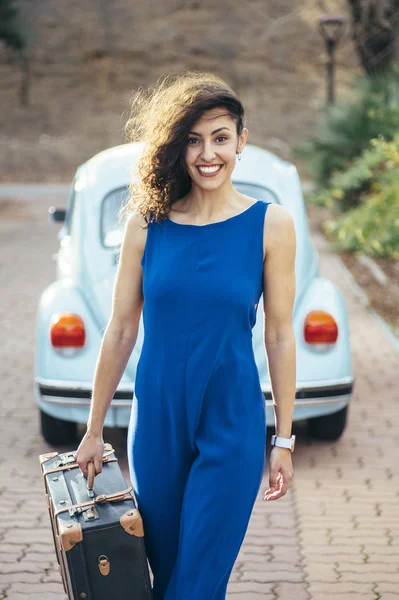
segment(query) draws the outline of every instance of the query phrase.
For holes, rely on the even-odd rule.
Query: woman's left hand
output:
[[[264,500],[268,501],[278,499],[285,495],[288,489],[294,474],[290,449],[274,446],[270,452],[269,471],[269,488],[265,493]]]

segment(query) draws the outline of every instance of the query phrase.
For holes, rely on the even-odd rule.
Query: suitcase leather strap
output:
[[[46,471],[44,475],[48,475],[56,472],[63,471],[79,467],[80,466],[76,463],[73,463],[66,465],[52,469]],[[113,450],[103,455],[102,460],[103,463],[116,462],[114,461],[118,462],[118,460],[116,457],[112,458],[109,457],[109,454],[113,453]]]
[[[131,486],[130,487],[122,491],[107,495],[103,494],[96,497],[93,500],[68,506],[58,510],[54,512],[54,517],[63,512],[66,512],[74,509],[88,507],[107,502],[115,502],[130,499],[129,496],[133,498],[133,499],[137,508],[137,503],[135,495]]]

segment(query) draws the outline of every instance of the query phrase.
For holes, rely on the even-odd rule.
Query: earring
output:
[[[239,152],[238,155],[238,160],[241,160],[241,152]]]

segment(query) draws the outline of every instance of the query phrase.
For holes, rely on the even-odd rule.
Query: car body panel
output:
[[[133,167],[142,150],[141,144],[126,144],[101,152],[79,167],[70,190],[66,222],[59,233],[60,245],[57,261],[57,280],[43,292],[38,307],[35,371],[35,395],[40,408],[52,416],[83,423],[87,421],[91,395],[82,398],[82,390],[91,390],[94,371],[103,333],[110,315],[114,281],[118,256],[118,246],[111,248],[104,245],[101,233],[102,204],[105,197],[118,188],[125,188],[134,174]],[[329,414],[349,404],[353,379],[347,313],[341,293],[333,283],[319,274],[317,253],[311,243],[306,214],[298,173],[293,165],[256,146],[247,145],[241,161],[237,161],[232,178],[234,185],[239,189],[250,185],[255,197],[267,192],[288,209],[294,218],[297,242],[296,265],[296,294],[293,317],[297,348],[297,387],[299,395],[294,410],[294,420]],[[53,314],[62,311],[76,312],[83,318],[87,329],[87,345],[71,358],[60,355],[49,343],[49,327]],[[105,425],[127,427],[136,371],[144,336],[143,319],[141,315],[137,341],[118,389],[125,396],[113,401],[107,415]],[[316,352],[303,340],[303,327],[305,318],[310,310],[325,310],[331,313],[338,323],[339,333],[337,343],[325,352]],[[273,412],[264,339],[263,297],[261,297],[257,313],[257,320],[253,330],[253,347],[262,389],[265,393],[268,424],[272,422]]]

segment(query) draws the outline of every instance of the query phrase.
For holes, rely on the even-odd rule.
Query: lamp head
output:
[[[326,16],[319,17],[319,27],[322,35],[325,40],[329,42],[333,42],[337,43],[341,38],[344,32],[346,23],[346,18],[339,16]]]

